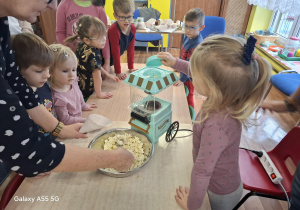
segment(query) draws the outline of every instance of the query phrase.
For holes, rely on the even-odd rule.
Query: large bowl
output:
[[[128,133],[132,135],[132,136],[136,136],[144,143],[143,147],[150,146],[151,149],[150,154],[148,158],[142,165],[135,169],[124,172],[115,172],[107,171],[103,169],[99,168],[99,169],[103,174],[114,177],[126,177],[131,175],[137,172],[138,171],[149,162],[153,155],[154,149],[154,145],[145,135],[140,132],[129,129],[123,128],[119,128],[117,129],[108,130],[106,131],[101,133],[94,138],[91,142],[88,147],[91,148],[96,145],[103,149],[104,145],[104,141],[109,138],[107,137],[113,136],[116,134],[121,134]]]

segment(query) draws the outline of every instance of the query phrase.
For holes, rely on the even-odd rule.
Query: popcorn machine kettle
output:
[[[150,140],[151,142],[156,143],[160,137],[166,132],[166,141],[169,142],[173,140],[177,133],[179,128],[179,123],[176,121],[172,123],[172,106],[171,102],[173,98],[173,85],[178,79],[175,73],[158,67],[162,65],[161,60],[155,55],[148,58],[146,64],[146,66],[132,73],[125,79],[125,83],[130,84],[130,100],[131,118],[129,122],[131,129],[143,132]]]

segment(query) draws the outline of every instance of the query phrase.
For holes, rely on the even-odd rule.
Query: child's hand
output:
[[[119,82],[120,79],[116,76],[114,75],[109,74],[108,77],[114,81],[115,82]]]
[[[175,199],[180,206],[185,210],[188,210],[187,203],[189,192],[189,188],[187,187],[184,188],[181,186],[180,185],[178,189],[176,189],[176,194],[178,195],[175,195]]]
[[[87,108],[84,110],[88,111],[92,111],[94,109],[92,108],[97,108],[97,105],[95,103],[91,102],[87,103],[85,104],[87,104]]]
[[[183,82],[179,80],[172,85],[174,86],[179,86],[183,85]]]
[[[117,77],[121,80],[125,80],[127,77],[127,75],[123,73],[119,73],[121,74],[116,74]]]
[[[176,58],[173,57],[170,53],[166,52],[161,52],[157,54],[158,57],[164,59],[160,61],[162,62],[162,64],[166,66],[172,67],[174,66],[176,62]]]
[[[108,63],[104,63],[104,65],[102,66],[105,71],[109,73],[110,73],[110,64]]]
[[[129,69],[130,74],[131,73],[139,69]]]
[[[260,109],[262,109],[264,111],[268,110],[272,112],[272,111],[280,113],[283,112],[288,112],[288,110],[284,102],[285,101],[265,101],[257,108],[256,112],[257,111]]]

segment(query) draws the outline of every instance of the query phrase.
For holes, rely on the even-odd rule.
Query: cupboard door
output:
[[[57,42],[56,39],[56,11],[54,10],[49,9],[43,13],[39,16],[40,23],[42,28],[42,31],[44,39],[47,44],[52,44]]]
[[[225,16],[223,13],[227,4],[227,0],[172,0],[172,8],[171,15],[172,19],[176,21],[178,20],[183,21],[183,19],[185,15],[190,9],[195,8],[201,8],[204,12],[206,16]],[[173,37],[173,43],[171,43],[171,47],[178,48],[180,47],[180,35],[172,35]],[[175,19],[174,16],[174,6],[176,6],[175,9]]]

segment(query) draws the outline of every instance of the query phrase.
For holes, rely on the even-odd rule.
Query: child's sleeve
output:
[[[121,73],[120,56],[120,46],[119,42],[120,38],[120,33],[117,31],[117,27],[113,26],[115,25],[114,23],[108,31],[108,35],[111,48],[111,54],[113,58],[114,66],[116,75]]]
[[[103,59],[104,58],[110,58],[110,51],[109,40],[107,36],[105,47],[102,50]],[[99,19],[105,24],[106,28],[108,28],[107,25],[107,16],[103,7],[99,7]]]
[[[62,122],[66,125],[68,125],[76,123],[81,123],[85,122],[86,119],[81,117],[74,117],[69,114],[67,107],[67,103],[60,99],[54,99],[54,104],[56,113],[58,120]]]
[[[64,1],[62,1],[58,6],[56,16],[56,34],[57,42],[61,44],[64,44],[64,40],[66,39],[66,33],[67,35],[66,28],[66,12],[64,4]]]
[[[130,43],[129,43],[127,51],[127,55],[128,69],[134,69],[134,47],[135,43],[136,29],[134,25],[131,25],[132,28],[131,31],[132,32],[134,36]]]
[[[181,72],[186,75],[191,75],[189,65],[189,61],[184,60],[180,59],[177,58],[176,61],[175,65],[171,67],[174,69],[179,70],[177,71]]]
[[[191,179],[190,190],[188,198],[188,204],[187,202],[188,209],[197,209],[201,207],[204,198],[206,193],[216,164],[218,159],[219,159],[220,155],[227,146],[228,142],[228,139],[225,131],[216,125],[206,125],[201,132],[197,132],[197,128],[194,127],[194,132],[201,133],[198,137],[201,142],[201,146],[198,152],[192,171],[191,175]],[[219,137],[223,138],[220,142]]]

